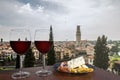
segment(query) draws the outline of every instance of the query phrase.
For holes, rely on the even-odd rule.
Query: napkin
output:
[[[84,57],[83,56],[79,56],[81,57],[78,57],[67,62],[69,68],[75,68],[81,65],[84,65],[85,63]]]

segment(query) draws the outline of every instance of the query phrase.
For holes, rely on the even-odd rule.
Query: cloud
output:
[[[40,6],[44,7],[45,11],[53,12],[58,13],[62,13],[67,12],[65,9],[65,8],[66,7],[61,4],[55,1],[43,0],[17,0],[20,2],[24,4],[28,4],[28,2],[31,6],[31,8],[35,9],[39,7]]]
[[[22,26],[29,25],[31,26],[32,24],[36,25],[34,24],[40,25],[40,24],[42,25],[46,23],[50,24],[50,21],[52,21],[48,19],[55,19],[53,18],[64,14],[65,13],[67,13],[67,8],[65,11],[65,7],[64,7],[58,3],[57,2],[53,2],[40,0],[17,0],[19,1],[12,0],[11,2],[8,0],[4,0],[6,1],[1,1],[0,9],[1,11],[0,16],[1,18],[0,23],[1,25],[5,25]],[[8,22],[7,24],[5,23]]]
[[[120,34],[118,30],[119,30],[120,22],[120,9],[119,11],[120,5],[120,0],[0,0],[0,29],[4,28],[5,31],[5,29],[16,28],[26,28],[31,29],[31,31],[38,28],[49,27],[52,23],[55,36],[57,37],[57,35],[62,36],[58,38],[62,40],[64,39],[65,41],[67,37],[68,40],[75,40],[75,37],[76,27],[78,24],[81,25],[82,39],[95,39],[99,36],[103,34],[105,34],[112,39],[119,39],[120,37],[116,35],[119,34]],[[64,38],[65,36],[65,40]]]

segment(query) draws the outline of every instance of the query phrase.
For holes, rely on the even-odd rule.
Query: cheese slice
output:
[[[85,64],[85,60],[84,60],[83,56],[80,56],[80,57],[73,59],[67,62],[69,68],[73,68],[77,67],[81,65],[84,65]]]

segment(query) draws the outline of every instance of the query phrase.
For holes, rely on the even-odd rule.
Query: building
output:
[[[76,36],[76,44],[77,48],[79,45],[80,47],[81,37],[80,25],[77,25]]]

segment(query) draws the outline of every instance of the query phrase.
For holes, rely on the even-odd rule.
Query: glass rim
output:
[[[31,31],[28,29],[21,28],[23,29],[12,29],[9,31],[25,31],[23,30],[28,31]]]
[[[11,39],[11,37],[10,37],[13,31],[16,32],[20,33],[18,32],[20,31],[24,31],[22,32],[27,31],[28,31],[28,33],[30,36],[29,35],[30,39],[29,41],[31,41],[32,37],[31,39],[31,33],[29,29],[22,28],[20,29],[11,29],[9,35],[9,39]]]
[[[43,30],[50,31],[50,29],[48,28],[43,28],[39,29],[35,29],[35,31],[39,31]]]
[[[34,36],[34,42],[36,39],[36,34],[39,33],[48,32],[48,36],[50,33],[50,29],[46,28],[42,28],[38,29],[35,29]],[[47,40],[45,39],[45,41],[49,41]],[[43,40],[44,40],[44,39],[43,38]]]

